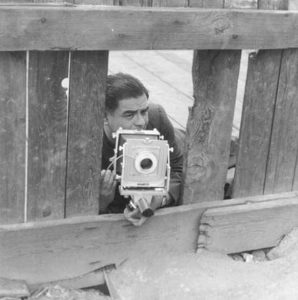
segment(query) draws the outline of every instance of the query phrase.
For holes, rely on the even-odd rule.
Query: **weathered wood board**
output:
[[[243,105],[243,110],[241,123],[239,151],[237,161],[234,188],[234,197],[241,197],[247,195],[252,195],[263,194],[267,165],[267,159],[269,151],[273,116],[274,116],[275,103],[278,83],[281,57],[281,50],[268,50],[255,53],[250,53],[249,58],[248,72]]]
[[[12,53],[2,52],[0,54],[0,224],[7,223],[15,223],[24,222],[25,190],[26,130],[26,52],[16,52]]]
[[[0,34],[0,50],[86,50],[129,50],[140,49],[144,50],[153,49],[259,49],[292,48],[298,46],[298,38],[296,34],[298,26],[298,11],[289,12],[279,11],[253,10],[218,10],[190,8],[149,8],[105,6],[53,6],[12,6],[0,6],[0,14],[1,26],[8,29]],[[13,22],[17,19],[17,23]]]
[[[256,9],[258,6],[258,0],[225,0],[225,8],[247,8],[252,9],[252,8]]]
[[[187,151],[184,156],[184,178],[183,203],[191,203],[195,201],[203,201],[207,199],[215,199],[220,200],[224,198],[224,187],[227,175],[228,160],[230,147],[230,141],[232,133],[233,120],[237,91],[237,85],[240,65],[241,51],[236,50],[232,51],[203,51],[195,50],[194,55],[192,70],[194,94],[194,105],[190,111],[187,125],[186,146]],[[196,6],[207,8],[214,7],[220,8],[225,7],[225,1],[194,1]]]
[[[286,198],[265,202],[227,207],[208,209],[203,215],[200,222],[200,235],[198,241],[198,247],[214,251],[225,253],[236,253],[246,251],[272,247],[277,245],[283,236],[291,231],[294,227],[298,226],[298,194]]]
[[[209,8],[224,8],[224,2],[226,1],[220,0],[189,0],[189,7]]]
[[[152,6],[163,7],[188,7],[188,0],[152,0]]]
[[[235,103],[241,52],[237,50],[233,51],[197,51],[194,53],[193,72],[194,94],[194,105],[190,111],[187,127],[186,146],[188,151],[184,158],[184,186],[183,199],[184,203],[191,203],[195,201],[204,201],[210,199],[222,200],[223,196],[228,164],[229,151]]]
[[[268,194],[269,193],[288,191],[297,188],[297,183],[295,178],[297,170],[298,156],[298,77],[298,49],[283,50],[277,96],[273,122],[272,122],[270,150],[268,156],[268,162],[264,192]]]
[[[196,252],[199,232],[199,226],[201,215],[208,209],[218,207],[227,207],[243,205],[254,210],[255,203],[278,201],[297,197],[297,193],[278,194],[221,201],[213,201],[158,210],[155,215],[140,227],[135,227],[126,221],[122,215],[106,215],[83,217],[75,217],[62,220],[51,220],[42,222],[0,226],[0,277],[23,279],[30,285],[45,282],[65,279],[79,276],[114,262],[117,266],[132,257],[152,258],[157,255],[181,254],[192,253]],[[276,224],[273,219],[270,230],[275,230]],[[265,239],[269,233],[261,229]],[[294,222],[289,217],[286,222]],[[246,214],[250,215],[249,209]]]
[[[66,155],[68,111],[68,107],[66,90],[62,86],[62,80],[68,76],[69,53],[64,51],[54,52],[51,51],[41,52],[34,51],[29,53],[29,76],[28,80],[29,110],[29,128],[28,151],[28,212],[27,219],[31,220],[56,219],[64,217],[65,184],[66,168]]]
[[[108,60],[108,51],[72,52],[70,67],[69,104],[68,147],[67,145],[67,164],[66,197],[65,214],[67,217],[75,215],[79,215],[98,214],[99,178],[101,167],[101,152],[103,131],[105,88]]]
[[[234,190],[234,197],[286,191],[293,190],[298,143],[297,132],[297,106],[295,100],[297,69],[296,65],[297,59],[296,49],[290,51],[266,50],[257,52],[250,55],[241,128],[239,153],[237,163]],[[282,0],[271,1],[261,0],[257,3],[259,9],[287,9],[290,2]]]
[[[261,9],[279,10],[287,10],[290,2],[293,2],[293,0],[258,0],[258,8]]]

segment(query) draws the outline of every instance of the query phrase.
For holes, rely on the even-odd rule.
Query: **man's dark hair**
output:
[[[142,83],[136,78],[128,74],[120,73],[115,74],[107,76],[106,94],[106,98],[105,103],[106,110],[112,112],[118,108],[118,101],[130,98],[136,98],[141,96],[145,94],[149,99],[149,95],[148,91]]]

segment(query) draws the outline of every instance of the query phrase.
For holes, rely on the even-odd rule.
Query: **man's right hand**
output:
[[[102,170],[100,174],[100,191],[99,195],[100,199],[100,203],[104,204],[105,207],[114,200],[116,187],[117,183],[116,179],[116,175],[115,171],[107,170]]]

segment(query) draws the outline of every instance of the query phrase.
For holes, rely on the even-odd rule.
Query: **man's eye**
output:
[[[148,109],[146,109],[142,111],[141,112],[142,115],[146,115],[146,114],[148,111]]]
[[[128,114],[126,114],[125,117],[130,119],[131,118],[135,117],[134,116],[134,114],[132,113]]]

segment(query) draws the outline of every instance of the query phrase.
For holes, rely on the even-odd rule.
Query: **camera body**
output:
[[[140,209],[143,215],[153,213],[148,211],[150,208],[150,203],[152,196],[166,196],[169,189],[170,175],[170,150],[168,142],[164,140],[156,129],[152,130],[124,130],[120,128],[115,134],[116,140],[114,168],[121,176],[119,190],[121,195],[126,196],[131,196],[133,203],[131,203],[133,208],[134,205]],[[142,208],[144,205],[145,209]],[[144,198],[146,203],[144,203]]]

